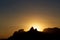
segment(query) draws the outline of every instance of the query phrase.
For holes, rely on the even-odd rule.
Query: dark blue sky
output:
[[[15,31],[22,28],[26,30],[28,29],[26,28],[30,28],[26,26],[32,26],[29,24],[34,23],[40,23],[38,24],[42,25],[42,29],[49,27],[55,27],[55,26],[59,27],[60,25],[60,0],[0,0],[0,31],[1,35],[0,33],[0,38],[8,37],[10,35]],[[33,23],[33,21],[34,21],[34,22]],[[12,30],[12,31],[11,32],[11,30]]]

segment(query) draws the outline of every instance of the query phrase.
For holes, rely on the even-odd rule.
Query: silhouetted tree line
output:
[[[18,30],[20,31],[15,31],[13,35],[8,38],[7,40],[60,40],[60,28],[55,28],[57,27],[53,28],[47,28],[42,31],[44,32],[37,31],[37,29],[34,29],[33,27],[27,32],[25,32],[24,29]]]

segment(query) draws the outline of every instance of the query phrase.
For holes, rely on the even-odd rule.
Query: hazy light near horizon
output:
[[[31,24],[31,28],[32,27],[35,29],[37,29],[37,31],[43,31],[43,26],[37,23],[33,24]]]
[[[36,31],[43,31],[44,28],[43,25],[37,22],[32,22],[28,23],[27,27],[23,28],[26,30],[24,31],[29,31],[32,26],[33,28],[38,30]]]

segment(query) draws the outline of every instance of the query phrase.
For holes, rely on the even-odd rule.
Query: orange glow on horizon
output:
[[[38,24],[32,24],[31,27],[33,27],[33,28],[38,30],[36,31],[43,31],[42,26]]]
[[[29,26],[28,24],[26,28],[25,26],[25,31],[29,31],[32,26],[34,29],[37,29],[37,31],[43,31],[43,29],[44,29],[42,25],[38,23],[30,23]]]

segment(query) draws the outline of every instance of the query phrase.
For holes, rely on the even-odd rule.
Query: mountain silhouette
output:
[[[60,34],[60,29],[55,27],[56,28],[47,28],[42,31],[44,32],[54,34]]]
[[[20,29],[20,30],[14,32],[12,36],[11,36],[7,39],[5,40],[60,40],[60,28],[55,28],[57,27],[53,28],[47,28],[42,31],[44,32],[37,31],[37,29],[35,29],[32,27],[29,31],[25,32],[24,29]]]

